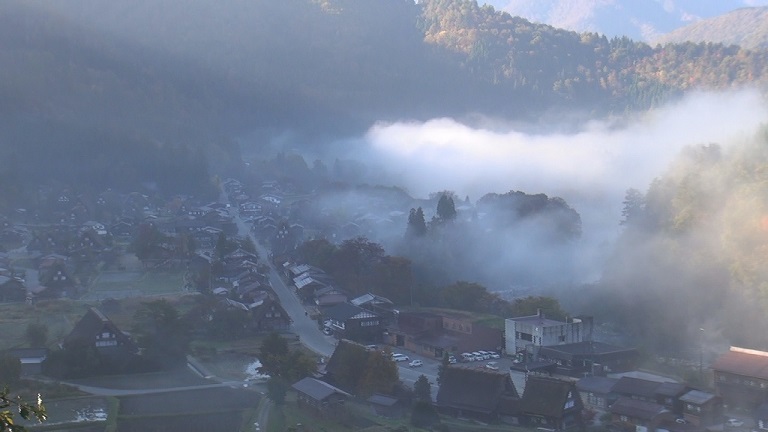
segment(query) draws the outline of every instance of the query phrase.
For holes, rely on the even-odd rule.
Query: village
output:
[[[732,347],[707,363],[689,364],[687,377],[642,368],[648,353],[602,341],[593,316],[550,317],[543,307],[528,315],[488,318],[464,311],[417,306],[407,292],[396,300],[364,287],[354,292],[343,289],[326,269],[297,260],[296,248],[310,239],[363,240],[379,226],[406,226],[406,212],[395,209],[373,210],[353,220],[318,225],[301,216],[312,195],[290,193],[291,188],[272,180],[250,187],[232,178],[221,182],[221,194],[217,201],[203,203],[186,196],[161,202],[147,195],[109,191],[88,199],[65,191],[50,191],[46,206],[2,216],[0,240],[7,251],[0,253],[0,300],[5,316],[4,355],[18,362],[18,379],[41,383],[62,382],[81,390],[76,397],[46,398],[51,407],[51,421],[73,430],[140,430],[161,416],[150,408],[169,395],[195,401],[176,413],[181,422],[228,421],[232,430],[289,430],[323,430],[281,414],[289,405],[320,424],[351,430],[394,430],[400,426],[439,430],[508,430],[513,427],[546,430],[670,431],[675,432],[768,430],[768,352]],[[292,351],[311,359],[312,370],[305,374],[286,374],[288,398],[281,400],[270,391],[266,375],[231,374],[216,365],[219,354],[237,354],[244,365],[251,365],[264,350],[263,341],[278,333]],[[195,375],[148,389],[115,384],[114,376],[152,377],[181,366]],[[258,344],[235,350],[236,341],[257,337]],[[377,367],[394,370],[394,378],[378,374]],[[110,407],[109,398],[120,398],[119,407]],[[84,408],[56,409],[81,404]]]

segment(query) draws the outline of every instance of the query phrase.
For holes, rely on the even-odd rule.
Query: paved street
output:
[[[237,224],[240,235],[251,237],[260,255],[270,268],[270,282],[283,307],[293,320],[291,331],[298,335],[305,346],[316,353],[327,358],[334,352],[336,340],[331,336],[326,336],[318,327],[317,323],[306,315],[306,309],[292,289],[288,287],[272,263],[268,258],[269,252],[253,235],[248,224],[241,218],[235,209],[231,207],[230,212]],[[409,356],[411,360],[420,359],[424,361],[424,366],[409,369],[406,362],[399,364],[400,377],[407,385],[412,386],[419,376],[424,374],[432,384],[433,398],[437,391],[436,379],[439,362],[434,359],[417,356],[409,352],[402,352]]]

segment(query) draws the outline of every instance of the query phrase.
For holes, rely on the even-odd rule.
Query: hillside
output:
[[[708,42],[729,45],[737,45],[743,48],[753,50],[763,50],[768,49],[768,7],[753,7],[739,9],[713,18],[702,20],[678,29],[657,38],[652,42],[663,44],[669,43],[696,42]]]
[[[75,0],[63,2],[9,0],[0,5],[0,56],[5,66],[0,73],[0,123],[0,175],[8,196],[24,197],[25,179],[70,184],[92,184],[127,187],[143,184],[170,190],[180,187],[187,193],[209,183],[209,174],[237,169],[241,160],[235,140],[247,134],[250,138],[249,153],[269,149],[275,138],[289,132],[293,138],[284,145],[324,155],[331,140],[362,135],[374,122],[447,117],[460,118],[480,114],[535,123],[546,113],[575,112],[586,118],[648,109],[692,89],[727,89],[751,84],[768,89],[768,54],[719,45],[683,44],[657,48],[626,38],[607,38],[591,32],[582,34],[528,21],[467,0],[325,0],[267,1],[223,0],[219,2],[170,0],[161,3],[147,0]]]
[[[612,37],[620,37],[625,36],[635,40],[651,42],[660,35],[670,32],[697,20],[718,16],[744,6],[745,2],[741,0],[702,1],[698,0],[677,0],[673,2],[622,0],[603,1],[597,0],[483,0],[479,2],[492,4],[497,10],[503,10],[513,15],[520,16],[534,22],[544,23],[557,27],[579,32],[595,32]],[[763,0],[755,0],[750,3],[755,6],[768,4]]]

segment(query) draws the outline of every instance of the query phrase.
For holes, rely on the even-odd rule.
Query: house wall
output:
[[[723,403],[730,408],[742,408],[752,410],[762,403],[768,402],[768,381],[753,377],[743,376],[715,370],[714,373],[714,381],[717,392],[717,394],[723,398]]]
[[[530,346],[547,346],[579,342],[584,341],[586,331],[584,323],[581,320],[575,319],[571,322],[560,322],[556,324],[541,325],[523,321],[517,321],[514,319],[505,319],[505,350],[508,355],[513,355],[519,352],[527,351]]]

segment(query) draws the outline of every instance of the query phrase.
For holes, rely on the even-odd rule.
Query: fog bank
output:
[[[556,125],[541,127],[539,133],[523,132],[518,128],[502,126],[495,120],[492,128],[485,126],[482,121],[466,122],[443,118],[422,122],[379,123],[370,128],[365,138],[374,157],[392,176],[391,182],[403,187],[414,196],[426,196],[432,191],[453,190],[461,197],[468,195],[473,201],[490,192],[502,193],[512,190],[562,197],[581,214],[583,223],[583,266],[590,268],[587,278],[594,278],[602,260],[618,230],[625,191],[629,188],[646,189],[653,178],[661,174],[683,147],[719,143],[727,150],[728,146],[753,136],[758,126],[768,120],[768,104],[757,92],[745,91],[724,93],[695,93],[675,103],[646,113],[628,122],[595,121],[585,124],[575,133],[547,133],[546,129],[563,130]]]

